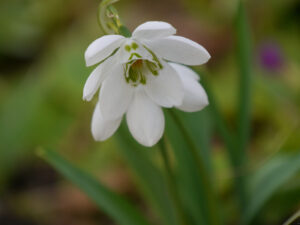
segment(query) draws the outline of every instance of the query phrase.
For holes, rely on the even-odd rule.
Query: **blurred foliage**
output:
[[[59,178],[51,175],[53,171],[37,159],[34,153],[38,146],[50,147],[58,151],[84,170],[92,173],[107,185],[118,192],[127,196],[138,205],[153,222],[157,223],[160,212],[170,224],[174,210],[169,206],[165,191],[158,194],[158,190],[164,190],[163,178],[157,175],[162,165],[156,149],[147,150],[134,145],[137,153],[131,152],[132,143],[126,147],[124,143],[130,143],[127,136],[119,133],[128,133],[125,126],[117,135],[102,144],[94,142],[90,133],[90,120],[94,104],[86,103],[81,100],[83,85],[92,68],[85,68],[83,53],[90,42],[103,34],[97,24],[96,14],[98,1],[70,0],[0,0],[0,220],[0,224],[98,224],[114,224],[98,211],[79,193],[74,190]],[[259,189],[278,187],[274,196],[261,196],[268,201],[257,208],[259,213],[252,224],[281,224],[300,207],[300,190],[299,173],[296,174],[299,158],[290,159],[288,154],[299,154],[300,146],[300,47],[299,0],[278,1],[271,0],[261,1],[246,1],[247,10],[252,30],[253,78],[250,147],[246,169],[242,172],[254,177],[252,185],[259,182],[259,175],[267,175],[271,167],[277,167],[276,173],[269,175],[281,178],[282,182],[273,185],[260,183]],[[197,41],[207,48],[211,54],[212,58],[204,75],[211,88],[231,131],[240,125],[235,123],[237,116],[236,104],[238,100],[238,73],[236,61],[236,44],[233,21],[238,1],[204,0],[129,0],[124,0],[116,5],[126,24],[131,28],[147,20],[166,20],[178,28],[178,33]],[[209,108],[199,113],[179,113],[194,141],[201,150],[200,155],[205,159],[204,163],[220,195],[224,211],[222,217],[230,223],[235,224],[238,213],[234,206],[231,187],[233,180],[224,149],[224,144],[217,132]],[[203,207],[199,196],[186,196],[187,192],[201,187],[193,173],[194,163],[178,174],[178,189],[185,200],[185,206],[192,210]],[[283,63],[277,70],[271,70],[260,61],[263,43],[274,43],[281,51]],[[171,123],[167,122],[168,137],[174,141],[178,135],[174,129],[170,128]],[[175,148],[173,159],[188,160],[180,157],[182,153],[180,149]],[[142,177],[152,177],[151,183],[146,184]],[[292,168],[293,173],[285,172],[285,168]],[[83,214],[76,217],[76,212],[83,210]],[[145,164],[141,164],[140,158],[145,159]],[[148,208],[148,204],[152,206],[154,212]],[[61,204],[70,210],[60,208]],[[201,220],[200,216],[191,220]],[[135,186],[131,180],[137,181]],[[147,200],[141,200],[142,195]]]

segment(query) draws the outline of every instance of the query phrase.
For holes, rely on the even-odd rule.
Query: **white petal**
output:
[[[139,90],[141,91],[137,91],[127,113],[127,121],[129,129],[134,138],[141,144],[148,147],[152,146],[157,143],[160,138],[162,137],[164,129],[165,122],[163,112],[161,108],[152,101],[146,95],[143,90]]]
[[[100,104],[98,103],[96,106],[93,114],[91,127],[92,133],[93,136],[96,141],[103,141],[107,139],[113,135],[118,128],[121,122],[122,118],[122,117],[115,120],[105,120],[102,115],[101,112],[100,108]]]
[[[85,53],[85,55],[86,65],[89,66],[93,65],[103,60],[107,57],[116,49],[121,45],[125,38],[123,36],[119,35],[106,35],[99,38],[95,40],[95,41],[90,44]]]
[[[140,25],[134,30],[133,35],[132,33],[133,38],[142,39],[152,39],[166,37],[172,35],[176,33],[176,29],[171,25],[169,23],[158,21],[150,21]]]
[[[173,68],[177,71],[183,84],[184,88],[184,96],[182,104],[176,107],[183,111],[188,112],[194,112],[198,111],[202,109],[208,105],[208,98],[205,91],[201,85],[195,78],[196,74],[192,75],[191,72],[195,73],[190,69],[184,66],[172,63],[170,63]]]
[[[85,84],[83,92],[83,99],[89,101],[93,98],[94,94],[96,93],[100,86],[102,81],[110,74],[109,72],[116,62],[115,63],[115,58],[116,57],[112,56],[96,67],[92,72],[88,78]]]
[[[198,81],[200,80],[200,76],[199,78],[198,74],[188,67],[180,64],[174,63],[169,63],[169,65],[171,65],[181,77],[183,75],[189,78],[194,79]]]
[[[100,92],[100,96],[99,100],[102,113],[103,117],[109,119],[116,119],[122,116],[126,112],[131,101],[133,96],[134,88],[126,82],[123,73],[123,68],[121,64],[113,69],[110,75],[103,81],[102,86]]]
[[[142,59],[152,61],[153,57],[150,52],[146,50],[141,42],[137,41],[138,40],[127,39],[127,40],[123,42],[119,50],[118,51],[118,55],[117,55],[119,64],[120,63],[126,63],[129,61],[138,59]],[[133,42],[135,44],[137,48],[133,49],[132,46]],[[126,47],[130,47],[131,48],[130,51],[126,50]]]
[[[189,39],[179,36],[172,36],[150,41],[144,43],[153,51],[161,57],[168,60],[188,65],[200,65],[206,63],[210,59],[210,55],[204,47],[193,41]]]
[[[147,78],[147,82],[145,86],[145,90],[148,96],[157,104],[164,107],[172,107],[181,104],[184,96],[183,85],[176,71],[170,66],[166,63],[163,63],[163,69],[159,71],[159,75],[157,76],[149,75]]]

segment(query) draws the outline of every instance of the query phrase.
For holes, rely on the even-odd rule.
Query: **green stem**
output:
[[[235,169],[237,177],[237,182],[240,199],[240,207],[242,212],[244,212],[247,205],[248,199],[246,185],[246,177],[244,173],[247,161],[247,150],[249,142],[250,130],[250,121],[251,99],[251,50],[250,31],[247,19],[245,5],[244,7],[244,2],[240,0],[237,13],[236,35],[237,37],[237,49],[239,66],[240,74],[239,79],[240,77],[239,105],[238,124],[238,128],[236,148],[236,156]]]
[[[240,74],[239,79],[240,77],[239,106],[239,122],[238,126],[239,146],[242,151],[241,154],[243,155],[246,150],[249,139],[250,127],[251,90],[251,58],[250,35],[249,27],[247,19],[245,7],[243,1],[240,1],[237,16],[237,42],[238,58]]]
[[[118,34],[122,35],[126,37],[130,37],[131,33],[127,27],[123,25],[117,11],[112,5],[113,4],[119,1],[120,0],[102,0],[100,4],[99,3],[98,14],[98,23],[105,35],[112,34]]]
[[[185,141],[189,148],[190,152],[195,160],[197,165],[198,171],[197,171],[202,179],[203,188],[205,193],[205,197],[206,199],[209,216],[208,215],[209,220],[209,224],[215,225],[219,224],[218,216],[216,216],[217,209],[216,198],[213,186],[208,176],[208,173],[202,162],[198,153],[198,152],[197,148],[185,127],[180,119],[173,110],[168,110],[174,121],[182,134],[183,137]]]
[[[184,225],[188,225],[187,220],[186,221],[184,210],[181,203],[176,186],[176,182],[173,174],[167,149],[166,138],[164,135],[163,137],[159,143],[159,147],[160,151],[163,161],[166,172],[167,180],[169,191],[171,195],[173,203],[175,207],[176,213],[177,218],[180,224]]]
[[[246,203],[246,182],[243,176],[244,172],[244,167],[240,159],[238,150],[239,150],[236,143],[237,137],[231,134],[231,133],[222,117],[216,101],[214,96],[208,84],[204,78],[202,78],[202,83],[209,97],[210,109],[213,116],[215,120],[216,128],[224,142],[231,165],[234,176],[234,179],[236,195],[239,206],[241,209],[241,211],[244,211]]]

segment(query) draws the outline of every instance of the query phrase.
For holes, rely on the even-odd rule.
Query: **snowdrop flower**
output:
[[[152,21],[142,24],[135,29],[130,38],[126,38],[120,35],[105,35],[91,43],[85,53],[86,66],[90,66],[100,63],[89,76],[84,87],[83,99],[89,101],[100,88],[99,99],[93,114],[91,128],[94,139],[100,141],[107,140],[118,128],[124,114],[126,114],[127,124],[132,135],[139,143],[145,146],[154,146],[163,135],[165,120],[161,107],[175,107],[187,112],[199,111],[208,105],[207,95],[200,84],[198,75],[189,68],[182,65],[199,65],[207,62],[210,57],[209,53],[200,45],[186,38],[179,36],[175,36],[176,31],[174,27],[165,22]]]

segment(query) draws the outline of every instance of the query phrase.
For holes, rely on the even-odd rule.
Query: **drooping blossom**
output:
[[[163,135],[165,122],[162,107],[170,108],[174,107],[187,112],[199,111],[208,105],[207,95],[200,84],[198,75],[191,69],[183,65],[200,65],[206,63],[211,57],[204,47],[193,41],[183,37],[175,35],[176,29],[171,25],[165,22],[151,21],[140,25],[133,32],[130,38],[119,35],[104,35],[90,44],[85,53],[85,58],[87,66],[99,64],[88,77],[83,92],[83,99],[90,101],[99,89],[99,99],[93,114],[91,127],[94,140],[102,141],[112,136],[119,126],[125,113],[129,130],[135,139],[141,144],[147,146],[154,146]]]

